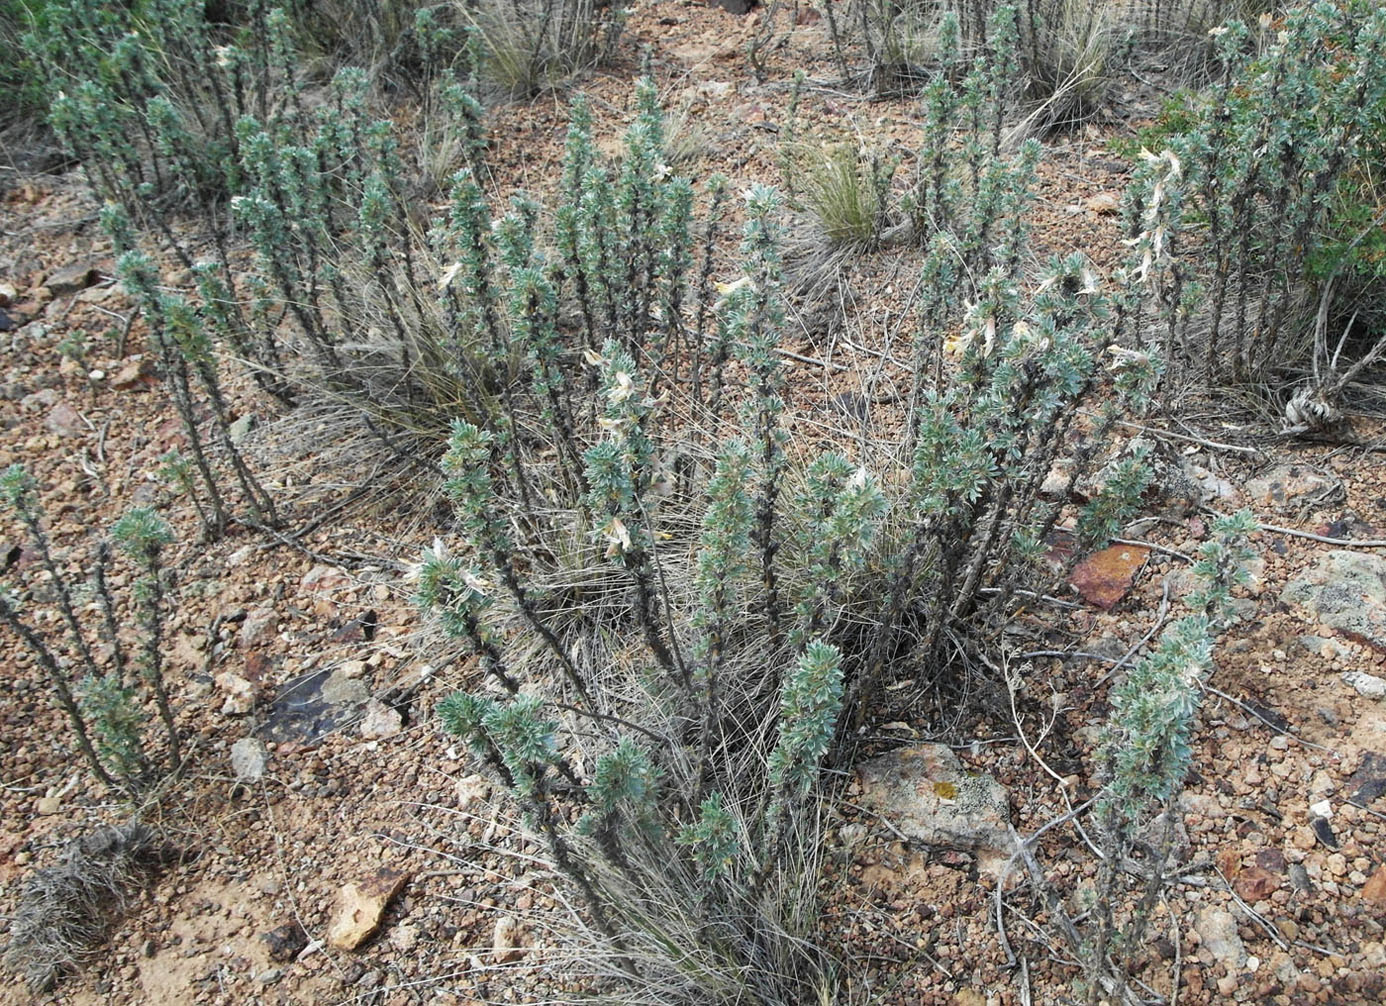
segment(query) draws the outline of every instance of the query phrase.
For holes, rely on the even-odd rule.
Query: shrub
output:
[[[435,71],[450,64],[462,49],[462,22],[451,3],[425,0],[289,0],[283,7],[292,26],[293,44],[306,60],[321,59],[323,66],[320,76],[327,80],[342,66],[364,67],[373,81],[408,90],[421,97]],[[240,0],[239,7],[263,7],[263,0]]]
[[[275,523],[275,506],[227,431],[232,417],[218,377],[220,351],[244,360],[261,389],[289,408],[304,397],[346,404],[397,464],[412,465],[411,438],[435,442],[455,414],[483,408],[495,376],[450,327],[447,307],[430,289],[439,273],[421,221],[410,211],[412,183],[388,121],[371,118],[369,74],[345,68],[310,102],[293,43],[293,26],[282,12],[250,4],[247,28],[226,42],[190,5],[153,0],[134,14],[63,5],[35,39],[64,89],[53,96],[52,121],[86,167],[120,260],[121,279],[141,303],[170,397],[183,420],[208,533],[218,534],[232,516],[224,500],[239,492],[251,523]],[[478,166],[484,141],[480,108],[470,93],[444,72],[423,88],[432,106],[450,118],[451,147],[458,159]],[[170,291],[159,283],[166,255],[191,272],[196,291]],[[257,252],[256,271],[233,273],[231,248],[244,234]],[[187,207],[198,212],[209,242],[197,246],[177,217]],[[435,51],[446,32],[420,18],[413,31]],[[148,33],[128,29],[157,14]],[[429,164],[431,178],[445,168]]]
[[[1245,543],[1257,525],[1248,511],[1216,520],[1192,570],[1204,585],[1188,599],[1194,611],[1167,628],[1152,651],[1136,663],[1112,692],[1112,714],[1098,755],[1105,779],[1095,806],[1102,856],[1097,879],[1097,907],[1084,961],[1094,987],[1113,982],[1121,995],[1129,979],[1129,967],[1144,946],[1148,923],[1166,881],[1179,799],[1192,759],[1191,738],[1202,685],[1211,672],[1213,642],[1229,622],[1230,590],[1246,580],[1245,563],[1256,555]],[[1126,862],[1139,863],[1144,882],[1127,889],[1123,867]]]
[[[1012,80],[1016,71],[1017,37],[1014,10],[1003,7],[991,21],[991,50],[972,59],[965,54],[958,17],[948,11],[937,21],[935,36],[936,65],[920,73],[920,141],[915,154],[914,176],[900,196],[892,195],[892,183],[898,164],[896,156],[844,144],[823,148],[797,137],[796,112],[802,79],[796,79],[784,128],[781,170],[792,201],[810,211],[816,234],[797,243],[791,269],[797,290],[817,288],[834,263],[822,264],[822,247],[860,251],[905,240],[927,247],[937,235],[949,233],[963,261],[955,276],[977,278],[998,266],[1014,274],[1026,240],[1024,218],[1041,149],[1035,140],[1008,150],[1006,122],[1016,104]],[[924,283],[922,298],[928,327],[944,321],[929,305],[946,287]],[[934,305],[947,314],[952,306],[941,302]]]
[[[433,227],[413,210],[419,201],[390,122],[370,115],[370,75],[350,68],[338,71],[325,91],[313,94],[297,60],[292,22],[281,12],[250,5],[248,29],[225,42],[186,5],[174,4],[149,33],[129,32],[133,15],[66,5],[40,36],[47,63],[77,83],[54,97],[53,121],[86,166],[120,257],[123,280],[142,302],[169,392],[183,420],[209,533],[217,534],[233,516],[223,500],[238,491],[252,523],[274,523],[275,507],[226,431],[231,418],[216,375],[218,348],[247,362],[260,387],[287,408],[305,399],[346,405],[394,465],[416,466],[418,444],[435,444],[457,415],[485,422],[501,389],[519,374],[510,341],[511,320],[529,344],[547,337],[518,303],[488,305],[478,325],[459,315],[451,275],[436,259],[457,256],[457,242],[467,243],[480,271],[492,269],[493,235],[464,232],[477,221],[458,205],[443,226]],[[441,120],[455,163],[427,162],[421,184],[430,191],[464,164],[469,174],[455,180],[456,205],[484,181],[482,111],[471,90],[442,72],[421,87],[429,121]],[[631,252],[621,283],[645,285],[617,305],[606,274],[597,275],[609,305],[644,336],[662,297],[677,296],[672,280],[656,286],[654,275],[682,267],[683,257],[659,264],[653,245],[603,250]],[[650,141],[607,193],[634,201],[620,208],[628,222],[653,211],[659,141]],[[196,295],[157,288],[162,248],[194,275]],[[579,10],[550,5],[522,13],[547,18],[545,31],[571,44]],[[436,56],[447,40],[447,27],[428,8],[415,20],[414,37]],[[173,215],[189,204],[199,212],[211,243],[195,250]],[[257,256],[256,271],[233,275],[230,250],[239,235],[248,235]],[[508,251],[525,258],[523,212]],[[668,225],[676,229],[692,195],[671,204]],[[546,297],[536,259],[532,297]],[[491,324],[496,309],[507,317],[504,327]],[[224,471],[235,489],[217,485]],[[77,58],[59,63],[66,48]],[[203,448],[214,447],[224,466]]]
[[[1038,148],[1028,147],[1018,169],[993,146],[984,70],[976,70],[973,141],[941,150],[943,182],[927,200],[930,254],[920,285],[915,381],[899,455],[875,449],[876,473],[834,446],[810,458],[786,434],[780,198],[763,185],[747,189],[739,276],[712,293],[669,263],[691,258],[686,185],[653,169],[663,139],[651,86],[643,82],[618,179],[595,156],[583,102],[574,105],[551,259],[537,256],[539,208],[523,200],[494,227],[478,190],[463,177],[454,215],[459,260],[450,273],[460,319],[527,354],[529,379],[513,383],[486,424],[458,422],[442,465],[458,517],[459,544],[436,543],[417,565],[418,603],[475,652],[484,680],[441,704],[440,718],[512,792],[580,899],[596,946],[583,957],[622,982],[630,1001],[803,1001],[833,994],[832,959],[812,938],[821,760],[845,754],[853,727],[872,714],[886,686],[906,681],[947,701],[982,686],[967,656],[1059,575],[1045,560],[1047,538],[1063,523],[1087,546],[1103,542],[1131,515],[1150,474],[1135,460],[1082,508],[1040,492],[1056,458],[1073,457],[1075,481],[1099,457],[1120,413],[1114,404],[1078,418],[1106,380],[1102,363],[1159,290],[1160,268],[1139,268],[1149,243],[1133,238],[1132,264],[1105,283],[1081,257],[1053,262],[1032,290],[1022,274],[1027,236],[1019,215]],[[1126,346],[1114,383],[1133,400],[1148,394],[1157,362]],[[713,387],[706,399],[688,400],[678,376],[689,353]],[[687,337],[687,315],[713,314],[710,341]],[[983,198],[965,201],[953,179],[969,179]],[[573,310],[554,315],[566,292]]]
[[[1030,0],[1014,5],[985,0],[948,3],[897,2],[893,0],[856,0],[845,13],[826,6],[828,28],[840,70],[847,80],[865,83],[875,93],[888,94],[924,88],[942,65],[956,64],[959,33],[967,57],[1010,64],[996,76],[1026,112],[1019,129],[1043,131],[1080,122],[1099,108],[1109,86],[1114,55],[1127,33],[1117,3],[1079,3],[1074,0]],[[848,52],[857,46],[865,57],[865,69],[854,67]]]
[[[1379,323],[1369,304],[1379,279],[1382,245],[1380,203],[1372,179],[1380,164],[1386,92],[1383,79],[1386,16],[1376,7],[1347,1],[1299,6],[1278,23],[1278,38],[1262,50],[1244,25],[1230,25],[1219,37],[1224,73],[1194,110],[1195,122],[1169,144],[1183,164],[1180,187],[1185,216],[1198,241],[1197,307],[1186,310],[1171,339],[1182,366],[1198,369],[1206,380],[1265,383],[1278,372],[1300,368],[1312,354],[1315,376],[1290,399],[1290,421],[1312,426],[1330,422],[1336,410],[1332,401],[1344,386],[1328,331],[1374,332]],[[1360,355],[1373,354],[1369,337]]]
[[[6,133],[29,120],[41,120],[44,106],[42,89],[36,69],[31,58],[26,54],[23,39],[38,6],[19,0],[3,0],[0,4],[0,132]]]
[[[1130,4],[1129,19],[1136,32],[1132,42],[1139,42],[1143,48],[1153,50],[1171,71],[1191,85],[1200,86],[1215,78],[1225,67],[1217,40],[1223,26],[1233,22],[1243,23],[1252,30],[1250,41],[1258,46],[1267,42],[1272,19],[1271,14],[1281,6],[1264,0],[1146,0]]]
[[[47,573],[53,594],[51,599],[66,629],[67,643],[85,677],[80,707],[62,658],[60,645],[26,619],[20,601],[8,591],[0,593],[0,619],[16,634],[45,673],[89,769],[99,782],[135,794],[182,767],[181,742],[162,672],[163,634],[167,608],[165,578],[160,560],[161,550],[173,540],[169,526],[150,509],[132,509],[112,528],[112,537],[133,558],[142,575],[132,589],[139,613],[142,642],[137,668],[130,667],[106,573],[110,562],[109,545],[101,542],[94,558],[92,584],[103,617],[96,630],[105,643],[110,657],[99,659],[80,616],[74,589],[60,569],[43,526],[43,516],[35,481],[21,465],[11,465],[0,477],[0,494],[28,532]],[[144,721],[136,682],[142,683],[161,719],[167,751],[167,763],[156,769],[147,756]]]
[[[830,31],[845,77],[852,76],[843,56],[843,32],[854,28],[859,34],[866,59],[869,84],[875,94],[888,94],[915,89],[927,76],[936,56],[939,13],[937,4],[918,0],[858,0],[853,11],[849,12],[844,26],[830,4],[825,6]]]

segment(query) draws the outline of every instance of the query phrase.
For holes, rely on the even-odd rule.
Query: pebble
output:
[[[498,963],[511,963],[519,959],[523,952],[518,946],[519,932],[519,924],[513,916],[503,914],[496,922],[493,930],[492,949]]]
[[[398,711],[372,697],[366,704],[360,727],[361,735],[367,739],[377,739],[389,737],[399,733],[402,728],[402,716]]]
[[[1359,671],[1351,671],[1341,674],[1341,680],[1356,691],[1359,696],[1371,699],[1380,699],[1386,696],[1386,679]]]
[[[1194,927],[1200,938],[1202,946],[1215,959],[1226,966],[1230,973],[1239,971],[1245,965],[1247,953],[1238,931],[1236,919],[1230,912],[1214,907],[1206,907],[1197,912]]]
[[[257,738],[246,737],[236,741],[232,746],[230,754],[230,764],[239,782],[258,782],[265,776],[269,756],[265,743]]]

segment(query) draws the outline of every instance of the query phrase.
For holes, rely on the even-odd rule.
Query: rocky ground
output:
[[[1194,488],[1078,568],[1064,606],[1032,616],[1033,640],[1014,654],[1019,715],[969,723],[966,736],[939,737],[923,715],[881,725],[827,833],[824,927],[844,956],[844,1002],[980,1004],[1059,1003],[1082,993],[1044,905],[1023,891],[1010,831],[1031,837],[1093,794],[1095,743],[1113,667],[1178,608],[1190,585],[1186,569],[1214,514],[1249,506],[1267,526],[1253,542],[1261,555],[1204,697],[1176,846],[1182,874],[1158,905],[1139,974],[1157,994],[1182,1003],[1378,1003],[1386,996],[1386,484],[1380,423],[1354,420],[1355,446],[1296,443],[1250,411],[1191,400],[1147,436]],[[332,509],[347,492],[293,453],[285,432],[243,385],[239,409],[259,422],[244,442],[282,494],[298,501],[297,526],[328,513],[310,534],[274,539],[240,528],[213,545],[195,544],[194,514],[175,508],[178,599],[166,650],[178,718],[193,746],[191,774],[140,810],[175,849],[113,921],[107,943],[51,996],[57,1003],[459,1003],[564,1001],[563,898],[506,804],[439,730],[431,707],[470,673],[413,613],[405,567],[439,528],[422,516],[401,528],[385,502]],[[22,460],[40,480],[53,545],[80,578],[91,529],[106,527],[127,505],[155,500],[154,461],[180,439],[79,176],[20,178],[6,190],[0,212],[1,466]],[[778,177],[776,131],[793,68],[830,78],[821,26],[804,22],[772,56],[770,82],[756,84],[741,53],[755,21],[699,6],[658,2],[635,11],[627,62],[585,84],[609,138],[626,115],[636,51],[648,45],[662,94],[689,137],[688,173],[726,172],[734,188]],[[27,874],[55,862],[68,841],[130,813],[89,781],[35,663],[5,634],[7,689],[0,707],[0,900],[12,911]],[[1117,95],[1103,120],[1050,142],[1035,225],[1042,251],[1085,250],[1100,262],[1117,254],[1112,212],[1127,169],[1106,145],[1154,107],[1147,86]],[[822,401],[875,387],[893,300],[907,293],[914,253],[897,249],[849,266],[846,287],[864,307],[849,326],[802,324],[787,343],[810,429]],[[555,177],[567,112],[551,98],[493,111],[496,175],[542,193]],[[810,87],[802,114],[813,125],[909,146],[912,106]],[[1076,915],[1096,860],[1072,827],[1051,826],[1031,846]],[[0,539],[8,582],[40,585],[46,576],[16,523]],[[0,991],[3,1002],[28,1001],[17,982]],[[80,359],[71,350],[75,330],[90,336]],[[1012,892],[997,918],[996,887]]]

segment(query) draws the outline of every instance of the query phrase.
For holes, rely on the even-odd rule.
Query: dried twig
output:
[[[1255,455],[1259,456],[1262,452],[1255,448],[1227,444],[1189,435],[1147,426],[1128,421],[1119,420],[1120,425],[1141,431],[1157,437],[1167,438],[1184,442],[1193,443],[1213,449]]]

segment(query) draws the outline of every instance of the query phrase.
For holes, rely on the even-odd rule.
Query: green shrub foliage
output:
[[[1234,22],[1218,30],[1219,79],[1173,119],[1182,128],[1167,140],[1180,171],[1163,194],[1179,204],[1161,238],[1170,244],[1188,235],[1185,270],[1195,282],[1186,286],[1170,341],[1180,363],[1212,381],[1265,382],[1278,372],[1303,367],[1312,353],[1317,397],[1341,390],[1332,372],[1344,343],[1328,346],[1324,329],[1379,332],[1382,318],[1373,306],[1381,281],[1383,203],[1373,180],[1382,165],[1386,91],[1386,16],[1377,5],[1344,0],[1296,5],[1274,24],[1274,35],[1264,44],[1254,28]]]
[[[101,617],[96,626],[85,625],[75,586],[62,570],[46,533],[37,483],[24,467],[16,463],[0,474],[0,496],[26,529],[48,575],[47,597],[30,590],[0,591],[0,620],[18,637],[46,677],[88,768],[100,783],[136,794],[183,765],[182,744],[163,674],[163,632],[167,614],[167,581],[160,554],[174,540],[169,525],[150,508],[133,508],[111,528],[111,539],[128,555],[140,573],[131,590],[139,617],[140,652],[135,662],[129,659],[106,574],[111,559],[109,542],[100,542],[93,560],[91,585]],[[167,757],[160,764],[151,759],[143,704],[147,700],[153,703],[162,725]],[[52,634],[26,609],[49,605],[58,609],[66,634]],[[73,690],[73,663],[82,677],[80,688]],[[93,646],[93,635],[105,643],[104,649]]]
[[[452,313],[501,368],[520,355],[525,362],[482,418],[454,423],[442,467],[458,520],[458,541],[435,543],[417,565],[418,603],[476,653],[484,679],[442,703],[440,717],[512,791],[586,905],[608,968],[634,992],[666,1001],[737,1001],[751,982],[762,1002],[801,1002],[831,986],[831,963],[809,938],[821,762],[839,755],[886,685],[905,681],[943,696],[973,684],[962,658],[1061,573],[1046,558],[1048,541],[1065,523],[1086,547],[1102,543],[1132,515],[1149,478],[1143,455],[1122,464],[1083,508],[1067,503],[1074,484],[1102,454],[1121,411],[1089,400],[1110,374],[1121,402],[1143,405],[1159,363],[1124,344],[1161,289],[1136,240],[1128,266],[1105,278],[1080,256],[1050,262],[1036,284],[1023,277],[1027,236],[1020,217],[1038,148],[1028,146],[1018,162],[999,153],[986,126],[960,151],[940,149],[946,179],[976,171],[976,201],[944,185],[927,216],[930,248],[917,304],[916,374],[899,453],[876,454],[874,472],[842,445],[808,457],[787,432],[780,196],[765,185],[746,189],[739,274],[721,284],[671,266],[696,260],[691,187],[658,168],[661,129],[652,89],[641,83],[622,165],[609,165],[594,151],[587,105],[575,102],[551,241],[536,224],[545,215],[525,196],[497,221],[468,171],[455,180],[445,287]],[[1067,488],[1040,491],[1060,457],[1073,461]],[[975,263],[965,309],[958,308],[959,261]],[[717,226],[721,180],[711,181],[704,233]]]

